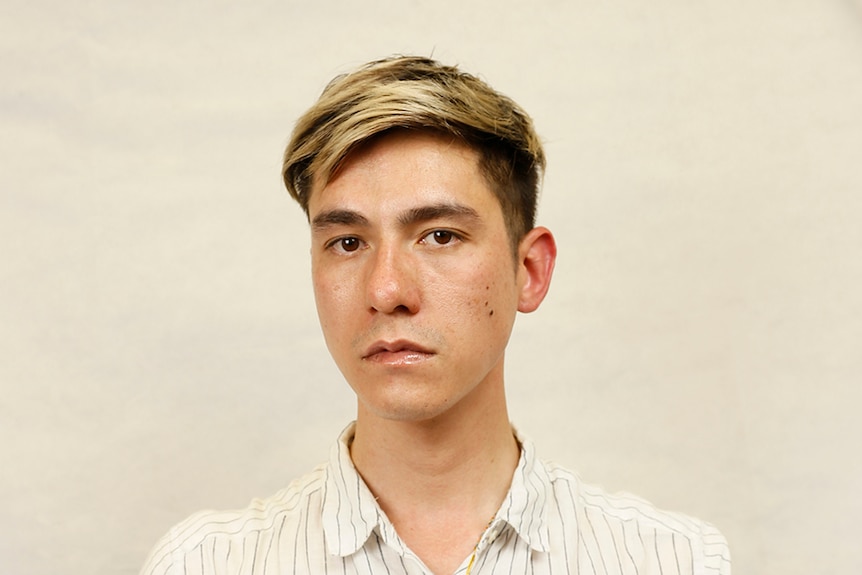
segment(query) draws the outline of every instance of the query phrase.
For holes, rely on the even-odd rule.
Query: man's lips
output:
[[[394,341],[379,341],[374,343],[367,349],[363,356],[363,360],[384,364],[399,365],[405,365],[414,364],[427,359],[434,355],[433,351],[417,343],[406,340],[396,340]]]

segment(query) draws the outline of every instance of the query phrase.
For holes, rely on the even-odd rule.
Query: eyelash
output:
[[[454,231],[446,229],[434,229],[423,235],[420,241],[424,243],[429,243],[427,238],[432,238],[436,234],[447,234],[449,239],[442,243],[435,242],[431,245],[440,246],[449,245],[453,240],[457,242],[462,241],[463,237]]]
[[[364,243],[362,240],[355,236],[344,236],[333,239],[324,246],[328,250],[334,250],[338,252],[347,254],[352,253],[362,248]],[[343,248],[343,243],[349,240],[353,240],[358,244],[355,250],[347,250]]]

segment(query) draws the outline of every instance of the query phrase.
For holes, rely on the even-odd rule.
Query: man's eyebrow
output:
[[[407,226],[412,224],[444,218],[454,218],[479,221],[481,218],[478,212],[473,208],[459,204],[449,203],[442,203],[426,206],[417,207],[407,210],[399,215],[398,220],[400,225]]]
[[[369,223],[366,217],[353,210],[337,209],[322,212],[314,217],[311,223],[311,227],[316,230],[323,229],[332,226],[342,225],[367,226]]]

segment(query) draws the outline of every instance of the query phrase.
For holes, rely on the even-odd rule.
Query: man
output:
[[[472,76],[425,58],[401,57],[375,62],[334,80],[296,126],[284,157],[285,186],[308,214],[311,230],[312,275],[318,312],[327,346],[358,400],[357,420],[343,432],[327,463],[270,498],[255,501],[244,511],[196,514],[169,532],[152,552],[143,574],[466,574],[517,573],[730,574],[729,553],[724,539],[715,528],[692,518],[659,511],[640,499],[607,495],[583,484],[570,472],[537,460],[533,447],[514,432],[507,416],[503,379],[504,352],[517,312],[532,312],[541,304],[550,284],[557,249],[551,232],[534,224],[536,199],[545,159],[530,119],[517,105]]]

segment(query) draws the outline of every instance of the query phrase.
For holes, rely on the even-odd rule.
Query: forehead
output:
[[[399,130],[381,135],[363,143],[349,153],[338,169],[327,182],[315,176],[308,203],[310,216],[321,210],[377,202],[389,205],[401,204],[405,205],[418,202],[483,202],[493,197],[479,166],[479,154],[474,148],[452,137],[431,132]]]

